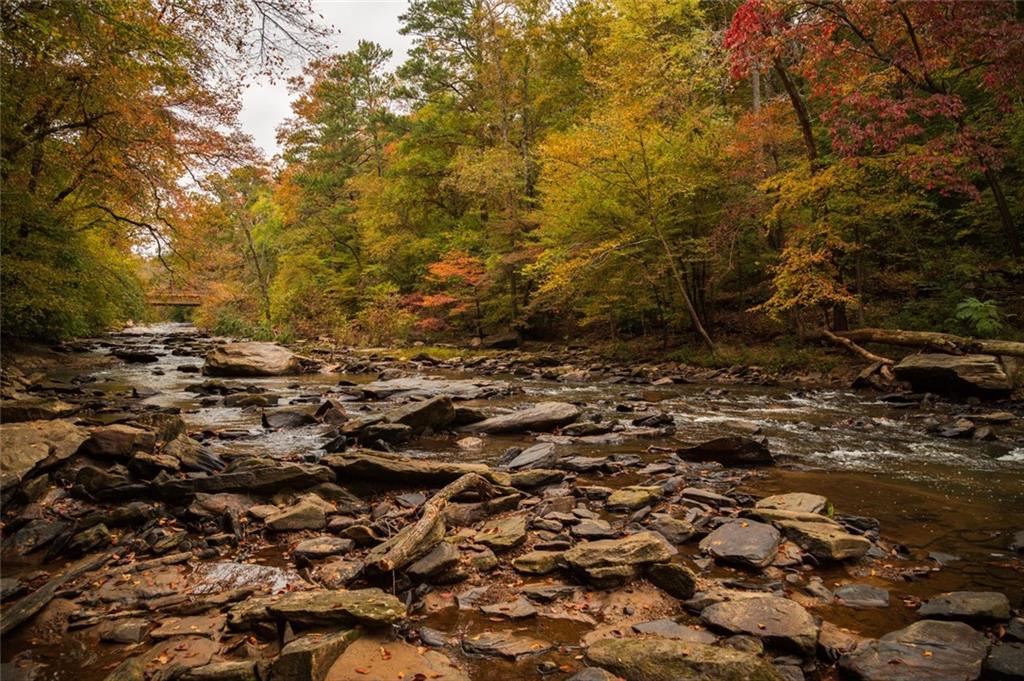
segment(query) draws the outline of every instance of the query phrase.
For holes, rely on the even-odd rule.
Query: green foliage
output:
[[[975,334],[982,337],[991,337],[997,335],[1003,328],[1000,311],[997,302],[991,299],[982,301],[975,297],[969,297],[957,304],[955,312],[956,319],[963,323]]]

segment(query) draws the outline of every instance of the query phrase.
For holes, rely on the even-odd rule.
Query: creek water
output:
[[[1024,596],[1019,563],[1007,548],[1014,532],[1024,528],[1024,443],[941,438],[926,432],[929,423],[950,420],[968,407],[941,402],[907,406],[880,401],[875,393],[838,390],[795,390],[783,387],[687,384],[660,386],[601,382],[563,382],[508,375],[478,376],[465,370],[424,367],[420,374],[462,381],[486,381],[516,388],[515,394],[462,403],[491,410],[545,400],[567,401],[609,418],[628,416],[627,410],[638,404],[672,415],[676,433],[652,439],[624,437],[588,444],[549,437],[564,453],[596,456],[629,452],[654,463],[667,456],[658,449],[727,434],[763,434],[780,463],[741,482],[741,490],[757,496],[801,490],[826,495],[841,513],[878,518],[883,538],[905,545],[913,559],[881,568],[834,567],[818,571],[827,584],[855,580],[887,587],[893,595],[890,607],[862,611],[834,605],[816,606],[814,614],[866,636],[877,636],[904,625],[917,617],[910,604],[944,590],[1001,590],[1017,608]],[[85,355],[90,390],[114,394],[135,388],[149,404],[179,408],[190,430],[239,431],[233,439],[210,439],[207,444],[224,458],[251,452],[263,456],[316,458],[324,442],[324,426],[318,425],[268,432],[260,426],[260,411],[203,404],[203,397],[188,390],[203,377],[178,371],[180,365],[201,365],[202,358],[171,355],[163,341],[169,336],[194,333],[189,325],[164,324],[134,328],[107,338]],[[578,639],[592,626],[570,619],[537,618],[529,623],[500,623],[443,605],[428,613],[424,623],[452,635],[470,635],[488,629],[512,628],[568,647],[562,657],[571,662]],[[376,374],[321,374],[243,380],[280,396],[280,405],[315,405],[323,395],[341,397],[348,412],[379,411],[382,405],[338,394],[339,382],[359,384],[376,380]],[[409,456],[494,463],[510,446],[527,446],[535,441],[525,436],[487,437],[479,448],[465,450],[455,446],[456,435],[440,435],[418,440],[401,452]],[[465,659],[465,667],[475,679],[536,676],[532,664]],[[80,665],[84,654],[99,666],[104,659],[71,636],[51,650],[52,678],[83,678],[58,671],[61,657]],[[108,358],[111,347],[150,347],[164,354],[150,364],[128,364]],[[290,565],[272,545],[247,559],[274,567]],[[580,477],[613,487],[640,482],[643,475],[628,474],[603,478]],[[16,637],[4,644],[5,661],[18,648],[32,643]],[[682,550],[684,562],[698,556],[695,543]],[[1024,407],[1011,405],[1019,429]],[[927,567],[910,576],[907,569]]]

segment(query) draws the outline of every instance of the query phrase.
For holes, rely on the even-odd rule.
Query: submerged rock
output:
[[[586,652],[586,661],[603,668],[629,681],[750,681],[781,681],[781,677],[771,664],[749,653],[692,642],[659,638],[639,639],[602,639],[591,645]]]
[[[985,637],[964,623],[923,620],[883,636],[877,641],[867,643],[840,659],[840,669],[858,681],[973,681],[979,678],[989,645]]]
[[[548,642],[524,636],[519,636],[509,632],[486,632],[467,637],[462,640],[462,647],[467,653],[480,655],[501,657],[513,661],[525,656],[541,654],[551,650],[553,646]]]

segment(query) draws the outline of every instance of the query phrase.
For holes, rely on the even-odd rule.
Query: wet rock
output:
[[[513,601],[498,603],[479,608],[484,615],[491,616],[505,617],[511,619],[522,619],[537,616],[537,609],[526,599],[521,597]]]
[[[569,677],[566,681],[618,681],[620,677],[605,670],[597,667],[587,667]]]
[[[527,574],[540,575],[548,574],[558,569],[561,565],[562,551],[532,551],[513,559],[512,566],[516,571]]]
[[[756,636],[777,647],[796,651],[809,656],[814,653],[818,635],[818,626],[811,614],[797,603],[786,598],[771,596],[759,596],[714,604],[702,610],[701,619],[712,627],[733,633]]]
[[[700,548],[722,562],[738,564],[751,567],[760,568],[767,566],[775,557],[781,542],[781,536],[778,530],[770,525],[753,521],[732,521],[724,524],[715,530],[700,542]]]
[[[324,466],[285,462],[269,459],[250,459],[236,463],[223,472],[210,475],[197,475],[154,482],[154,486],[162,497],[175,500],[198,493],[242,492],[255,493],[271,493],[290,488],[307,488],[323,482],[332,482],[335,476],[330,469]]]
[[[424,556],[410,565],[406,570],[406,574],[416,580],[425,580],[450,570],[460,563],[460,555],[459,550],[447,542],[442,541]]]
[[[266,519],[266,525],[268,530],[277,532],[310,529],[323,529],[326,525],[326,516],[322,506],[307,500],[304,500],[271,516]]]
[[[676,553],[676,549],[670,545],[657,533],[645,531],[620,539],[611,539],[580,543],[562,555],[564,560],[572,569],[588,579],[602,581],[619,578],[627,582],[640,566],[666,562]]]
[[[1007,395],[1013,388],[1013,383],[1010,375],[999,358],[992,355],[973,354],[955,355],[936,353],[917,353],[908,356],[893,367],[896,379],[909,382],[915,391],[957,396],[972,395],[995,397]]]
[[[285,594],[276,601],[267,605],[266,609],[269,614],[295,624],[310,625],[322,625],[360,623],[372,626],[380,626],[394,624],[405,617],[405,607],[399,599],[375,587],[357,590],[346,590],[293,592]]]
[[[580,413],[579,409],[573,405],[561,402],[541,402],[530,407],[507,414],[492,417],[465,427],[468,431],[492,434],[497,434],[531,432],[548,432],[576,420]]]
[[[292,640],[282,648],[280,655],[274,662],[271,668],[271,678],[275,681],[324,681],[331,667],[342,654],[361,633],[357,630],[345,630],[327,634],[308,634]]]
[[[583,539],[589,540],[614,538],[617,533],[606,520],[594,519],[585,519],[574,525],[570,530],[573,536]]]
[[[499,657],[514,661],[526,656],[541,654],[551,650],[553,646],[547,642],[524,636],[519,636],[509,632],[486,632],[463,638],[462,646],[465,651],[470,654]]]
[[[68,528],[68,523],[43,519],[33,519],[4,541],[3,546],[5,550],[12,550],[22,555],[27,554],[46,545],[52,541]]]
[[[0,423],[0,485],[5,489],[21,481],[36,468],[43,468],[63,461],[77,452],[82,444],[89,438],[89,431],[64,420],[37,420],[18,423]]]
[[[308,563],[328,557],[347,553],[352,550],[354,544],[352,540],[325,535],[304,540],[295,546],[293,553],[294,557],[301,563]]]
[[[486,546],[496,552],[500,552],[509,550],[524,542],[526,537],[526,526],[527,516],[523,514],[516,514],[502,518],[498,518],[485,523],[477,533],[475,539],[476,543]]]
[[[656,563],[648,567],[646,576],[656,586],[676,598],[685,600],[693,596],[696,589],[697,575],[687,567],[674,563]]]
[[[717,681],[780,681],[780,677],[772,665],[750,654],[735,650],[685,641],[654,638],[638,639],[602,639],[591,645],[586,652],[586,662],[603,668],[629,681],[701,681],[713,679]]]
[[[63,552],[69,555],[75,556],[82,555],[100,547],[110,546],[113,542],[113,536],[109,529],[103,524],[99,524],[74,534],[65,546]]]
[[[316,423],[316,419],[310,413],[305,410],[299,409],[281,409],[263,413],[262,423],[265,428],[275,429],[290,428],[296,428]]]
[[[261,681],[256,662],[251,660],[243,661],[215,661],[202,666],[193,668],[180,677],[180,681]]]
[[[1007,626],[1006,631],[1006,636],[1011,640],[1024,642],[1024,617],[1013,617]]]
[[[544,486],[557,484],[563,481],[566,475],[564,471],[551,469],[535,468],[534,469],[518,471],[511,474],[510,479],[510,485],[517,489],[522,489],[526,490]]]
[[[280,397],[272,394],[244,392],[226,395],[223,400],[224,406],[229,408],[266,407],[276,406],[279,403]]]
[[[524,586],[521,590],[524,596],[532,600],[542,603],[547,603],[551,602],[574,595],[580,591],[580,587],[564,584],[539,584]]]
[[[542,468],[551,466],[557,461],[556,446],[552,443],[538,443],[522,451],[508,462],[505,467],[511,470],[516,470],[534,468]]]
[[[631,625],[632,630],[638,634],[668,639],[687,641],[709,645],[716,642],[717,637],[706,630],[683,625],[671,619],[661,619]]]
[[[606,508],[611,510],[618,509],[632,511],[657,503],[661,496],[661,489],[657,487],[631,486],[615,490],[606,500]]]
[[[203,371],[208,376],[235,376],[242,377],[287,375],[300,373],[310,365],[309,361],[276,344],[261,342],[237,342],[219,346],[206,355]]]
[[[1010,643],[1004,642],[993,647],[984,664],[984,678],[994,681],[1024,681],[1024,643]]]
[[[392,410],[385,414],[385,420],[390,423],[397,423],[410,427],[414,435],[418,435],[429,429],[436,432],[449,427],[455,420],[455,409],[450,396],[438,396],[424,400],[410,403]]]
[[[342,452],[325,456],[320,461],[335,471],[341,479],[362,479],[391,484],[397,486],[430,486],[447,484],[467,473],[476,473],[494,482],[501,484],[507,483],[508,479],[505,475],[492,470],[484,464],[460,463],[412,459],[400,456],[365,452]]]
[[[0,400],[0,418],[4,424],[41,420],[49,420],[67,417],[75,414],[80,409],[76,405],[57,399],[34,397]]]
[[[150,633],[153,638],[158,639],[168,638],[185,635],[196,636],[205,636],[217,641],[226,623],[226,615],[214,615],[210,616],[199,616],[176,618],[172,618],[161,621],[159,626]]]
[[[776,523],[786,536],[806,552],[821,561],[837,561],[860,558],[871,549],[871,542],[862,536],[850,534],[837,525],[828,523],[791,521],[781,521]]]
[[[814,494],[797,492],[775,495],[764,498],[756,502],[755,508],[788,511],[812,514],[823,514],[828,515],[831,505],[826,497]]]
[[[659,514],[652,515],[653,520],[649,526],[650,529],[657,532],[663,536],[666,540],[675,545],[682,544],[691,538],[695,533],[695,529],[692,524],[684,520],[665,514]]]
[[[138,643],[144,639],[150,627],[150,623],[144,619],[136,618],[126,618],[128,619],[117,620],[102,628],[100,635],[100,640],[108,642],[126,644]]]
[[[756,439],[740,436],[725,436],[710,440],[694,446],[677,449],[676,454],[685,460],[692,461],[712,461],[721,463],[727,466],[746,466],[769,465],[774,463],[774,458],[767,447],[765,439]]]
[[[834,595],[844,605],[855,608],[883,608],[889,606],[890,598],[887,590],[869,585],[859,584],[849,584],[836,589]]]
[[[932,619],[953,620],[979,623],[1004,621],[1010,618],[1009,601],[1003,593],[994,592],[959,591],[947,593],[931,599],[924,603],[919,609],[919,614],[923,617]]]
[[[128,458],[136,451],[152,452],[156,445],[156,436],[152,431],[124,424],[113,424],[92,429],[91,436],[82,446],[82,452],[95,456],[104,457]]]
[[[681,494],[683,498],[696,501],[716,508],[730,507],[735,505],[735,500],[730,497],[712,492],[708,490],[699,488],[687,487],[682,490]]]
[[[851,677],[860,681],[972,681],[979,678],[989,645],[985,637],[964,623],[922,620],[900,630],[884,635],[877,641],[867,643],[840,659],[840,669]]]
[[[110,354],[127,363],[154,363],[158,361],[161,354],[149,350],[125,348],[116,348]]]

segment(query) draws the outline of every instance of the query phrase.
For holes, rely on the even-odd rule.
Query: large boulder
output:
[[[41,467],[60,462],[75,454],[89,437],[89,431],[66,420],[37,420],[0,425],[0,485],[5,488],[20,481],[37,466]]]
[[[986,637],[964,623],[923,620],[914,623],[905,628],[882,636],[879,640],[865,644],[840,659],[840,668],[849,676],[860,681],[973,681],[979,678],[989,645]]]
[[[275,376],[297,374],[310,368],[311,361],[295,354],[283,347],[273,343],[259,342],[239,342],[225,344],[217,347],[207,354],[203,370],[205,374],[213,376],[238,376],[242,377],[261,376]]]
[[[548,432],[575,421],[580,416],[580,410],[572,404],[561,402],[541,402],[530,407],[506,414],[496,416],[468,425],[464,429],[468,431],[492,434],[503,434],[529,432]]]
[[[1014,389],[1012,376],[998,357],[991,355],[974,354],[954,355],[935,353],[922,353],[908,356],[894,367],[896,379],[909,382],[916,391],[929,391],[947,395],[1006,396]]]
[[[599,584],[628,581],[639,575],[640,567],[651,564],[667,562],[678,551],[657,532],[644,531],[619,539],[610,539],[579,543],[564,553],[562,557],[568,566],[591,581]]]
[[[586,659],[589,663],[605,669],[629,681],[757,681],[781,681],[782,677],[770,663],[748,652],[686,641],[661,638],[627,639],[608,638],[596,641],[587,649]]]

